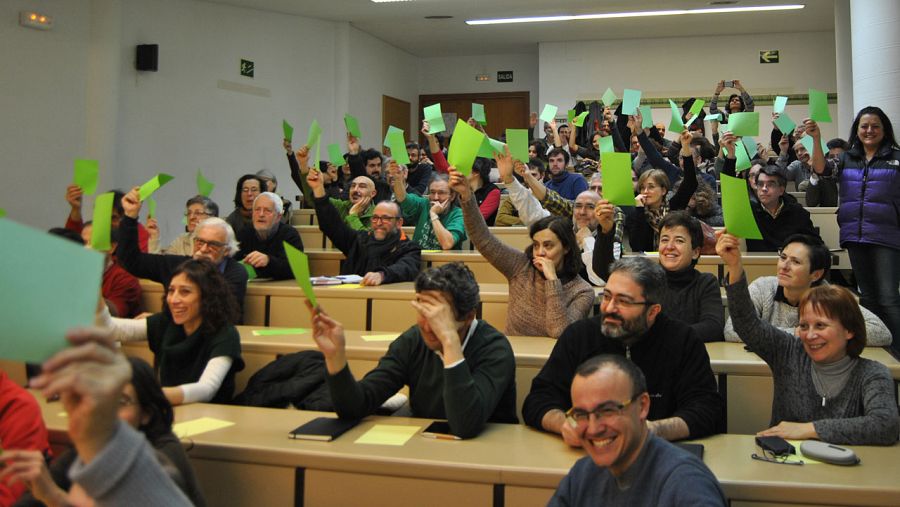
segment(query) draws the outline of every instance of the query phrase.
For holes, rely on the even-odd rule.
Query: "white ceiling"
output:
[[[717,35],[834,30],[834,0],[738,0],[734,5],[743,6],[785,4],[806,4],[804,9],[790,11],[714,14],[498,25],[468,26],[464,20],[473,19],[631,11],[715,7],[710,0],[654,0],[634,1],[612,0],[421,0],[387,3],[375,3],[370,0],[209,0],[218,3],[334,21],[349,21],[353,26],[419,57],[536,52],[538,42],[670,37],[702,34]],[[451,15],[453,20],[429,20],[423,18],[430,15]]]

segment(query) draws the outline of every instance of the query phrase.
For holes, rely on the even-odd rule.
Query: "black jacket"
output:
[[[384,272],[384,283],[413,281],[419,273],[421,266],[421,248],[417,243],[405,238],[401,239],[400,231],[382,240],[378,240],[368,231],[356,231],[347,226],[327,197],[315,199],[315,207],[320,229],[347,258],[341,263],[341,274],[354,274],[362,276],[369,272]]]
[[[816,237],[820,237],[811,220],[810,213],[791,195],[786,193],[782,196],[783,206],[777,217],[773,218],[763,207],[759,202],[751,202],[751,207],[757,224],[763,238],[762,240],[747,239],[746,243],[748,252],[771,251],[778,251],[787,237],[794,234],[804,234]]]
[[[161,283],[167,291],[173,273],[177,267],[185,261],[192,258],[188,256],[163,254],[150,254],[141,252],[138,245],[137,220],[123,215],[120,223],[119,232],[120,236],[116,252],[117,261],[132,275]],[[242,323],[244,300],[248,277],[246,270],[234,259],[226,256],[222,273],[237,302],[241,314],[236,323]]]
[[[710,366],[710,360],[703,343],[696,339],[688,326],[661,313],[640,341],[630,347],[630,358],[645,374],[651,402],[648,420],[657,420],[677,416],[685,420],[690,432],[690,438],[697,438],[725,431],[725,404],[717,389],[716,381]],[[571,381],[578,366],[587,359],[600,354],[628,355],[624,344],[602,333],[600,315],[572,323],[561,335],[543,368],[533,380],[530,392],[524,401],[523,417],[527,425],[540,429],[542,418],[551,409],[568,410],[572,405],[571,394]]]
[[[246,389],[233,400],[236,405],[275,408],[285,408],[290,404],[300,410],[333,411],[334,407],[325,380],[326,370],[324,357],[320,351],[302,351],[281,356],[266,365],[250,377]]]
[[[237,238],[240,244],[240,249],[236,257],[239,261],[255,250],[269,256],[268,266],[256,269],[258,276],[262,278],[269,278],[277,280],[294,278],[288,262],[283,244],[284,241],[303,252],[303,243],[295,227],[278,222],[277,229],[265,239],[260,239],[253,227],[246,228],[241,231]]]

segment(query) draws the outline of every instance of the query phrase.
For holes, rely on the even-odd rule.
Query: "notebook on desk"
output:
[[[354,419],[343,419],[327,417],[318,417],[296,428],[289,433],[289,437],[293,439],[298,439],[320,441],[331,441],[335,439],[358,424],[359,421]]]

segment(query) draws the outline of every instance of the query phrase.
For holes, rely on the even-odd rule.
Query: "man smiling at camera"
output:
[[[727,504],[716,478],[700,459],[652,434],[647,428],[647,418],[652,404],[644,375],[634,363],[619,355],[599,355],[578,366],[571,388],[573,406],[567,413],[567,422],[589,456],[579,460],[561,482],[548,506],[610,505],[660,505],[723,506]]]

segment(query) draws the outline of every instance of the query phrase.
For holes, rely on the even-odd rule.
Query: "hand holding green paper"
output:
[[[391,151],[391,155],[398,164],[406,165],[410,164],[410,161],[406,147],[403,130],[397,129],[389,130],[385,139],[385,144]]]
[[[307,255],[286,242],[283,243],[289,265],[298,285],[314,308],[318,306],[310,278],[310,272],[308,259]]]
[[[283,120],[283,131],[284,137],[288,142],[292,142],[294,128],[285,120]]]
[[[345,114],[344,121],[346,129],[353,137],[360,138],[361,134],[357,118],[349,114]]]
[[[174,179],[173,176],[163,173],[159,173],[141,186],[139,192],[140,200],[143,201],[147,199],[151,195],[168,182]]]
[[[721,174],[720,178],[723,214],[726,229],[731,235],[747,239],[763,239],[761,235],[751,208],[746,180]],[[742,148],[736,145],[736,149]]]
[[[444,122],[440,103],[424,107],[424,118],[429,124],[429,134],[433,135],[439,133],[446,131],[446,127]]]
[[[554,120],[558,110],[557,106],[555,106],[550,104],[546,104],[543,109],[540,118],[543,121],[548,123]]]
[[[631,155],[628,153],[605,152],[601,154],[601,170],[603,181],[603,198],[616,205],[625,206],[634,206],[635,202],[631,174]]]
[[[112,191],[101,195],[96,198],[94,206],[91,235],[91,248],[97,251],[108,252],[111,250],[111,241],[110,239],[113,202],[115,194]]]
[[[623,93],[622,106],[622,114],[627,115],[634,115],[637,107],[639,106],[642,92],[638,90],[629,89],[625,89]]]
[[[90,195],[95,194],[99,177],[99,168],[97,160],[85,160],[79,159],[74,161],[74,168],[73,183],[80,187],[84,195]]]
[[[462,120],[458,120],[451,139],[447,157],[449,165],[454,167],[462,173],[468,176],[471,172],[474,161],[484,140],[484,134],[470,126]]]

